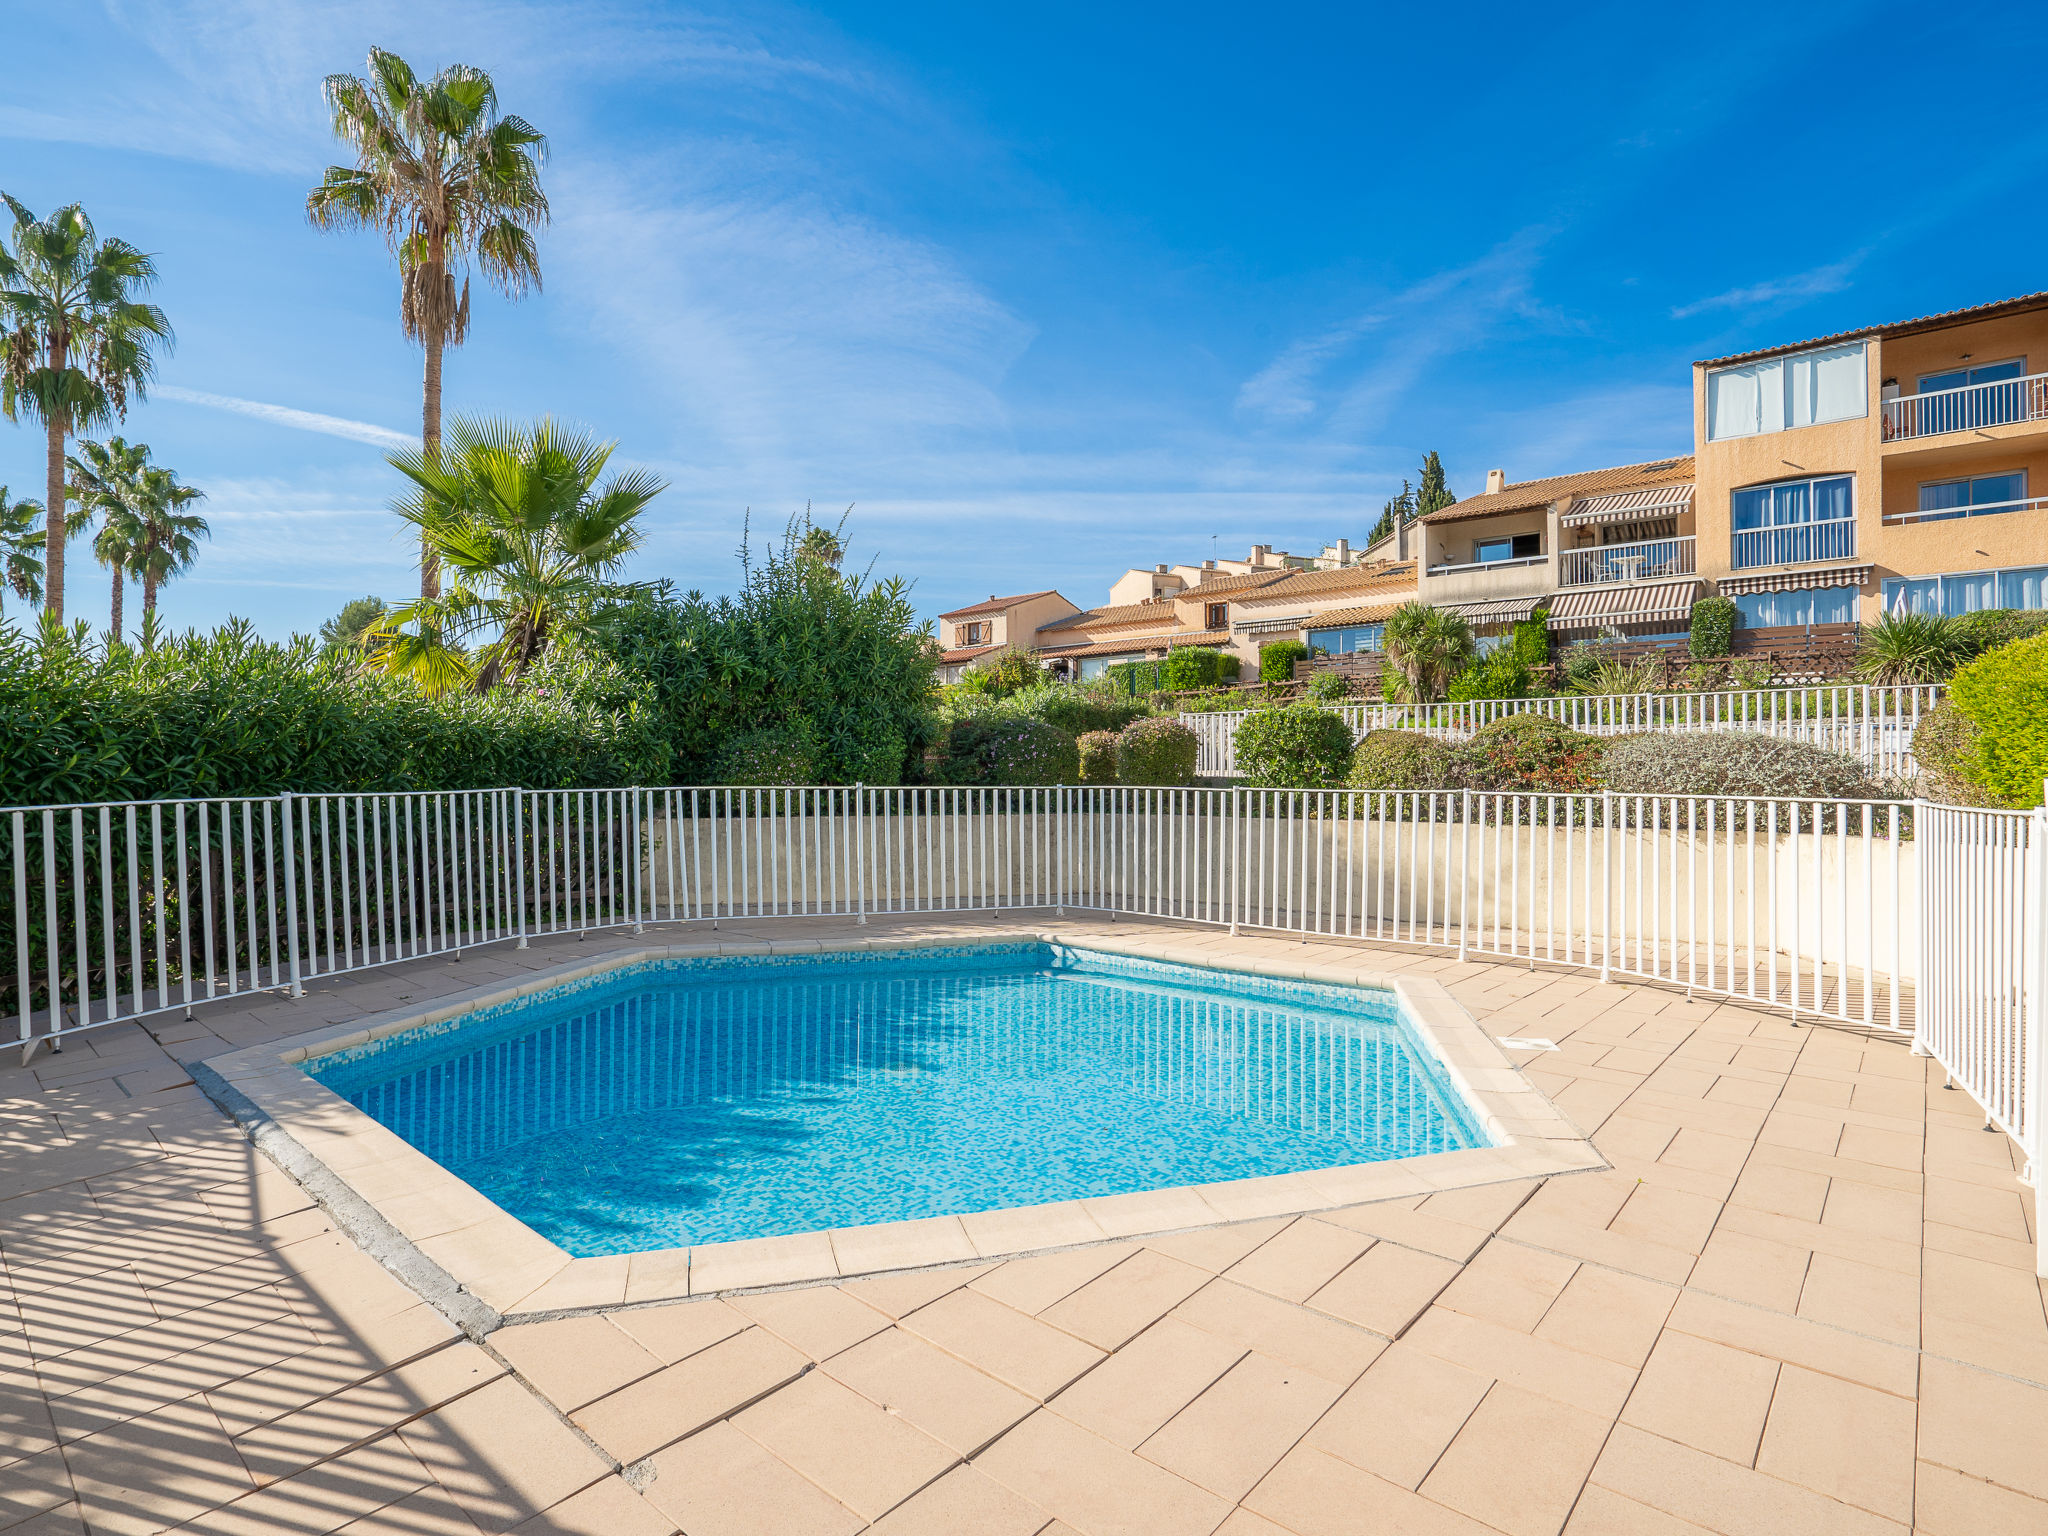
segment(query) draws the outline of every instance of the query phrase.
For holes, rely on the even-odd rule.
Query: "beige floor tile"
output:
[[[1611,1421],[1607,1416],[1588,1413],[1503,1383],[1494,1384],[1418,1488],[1424,1496],[1516,1536],[1553,1536],[1562,1526],[1604,1442]]]
[[[1047,1528],[1048,1513],[973,1468],[962,1465],[898,1505],[870,1528],[874,1536],[1036,1536]]]
[[[616,1475],[598,1482],[516,1527],[514,1536],[672,1536],[677,1528],[674,1521],[651,1504]]]
[[[620,1462],[632,1462],[720,1419],[798,1376],[810,1364],[801,1353],[756,1326],[577,1410],[575,1422]]]
[[[1687,1290],[1674,1307],[1668,1328],[1757,1354],[1851,1380],[1905,1397],[1913,1395],[1917,1372],[1914,1352],[1797,1318],[1734,1304]]]
[[[1389,1347],[1311,1431],[1305,1441],[1383,1479],[1413,1490],[1419,1485],[1492,1385],[1491,1379],[1398,1343]]]
[[[1244,1501],[1249,1509],[1297,1536],[1382,1536],[1386,1532],[1404,1536],[1495,1536],[1486,1525],[1308,1445],[1292,1451]]]
[[[1579,1266],[1578,1261],[1539,1251],[1506,1239],[1495,1239],[1482,1248],[1442,1293],[1438,1303],[1470,1316],[1480,1317],[1522,1331],[1531,1331],[1549,1310]]]
[[[976,1460],[977,1469],[1090,1536],[1112,1532],[1141,1536],[1208,1536],[1229,1510],[1228,1502],[1093,1435],[1054,1413],[1042,1409],[1006,1434]]]
[[[1919,1454],[1923,1459],[1997,1484],[2033,1498],[2048,1500],[2048,1391],[1940,1359],[1926,1358],[1923,1363],[1920,1391]]]
[[[1745,1466],[1753,1464],[1780,1370],[1776,1361],[1676,1332],[1666,1332],[1657,1342],[1621,1416],[1622,1421]]]
[[[398,1433],[405,1446],[423,1462],[438,1484],[486,1531],[507,1529],[550,1507],[601,1478],[609,1469],[596,1453],[516,1381],[504,1377],[403,1427]]]
[[[823,1370],[878,1405],[939,1440],[964,1457],[973,1454],[1034,1409],[1034,1400],[926,1341],[899,1329],[890,1329],[828,1360]]]
[[[1809,1250],[1720,1228],[1713,1233],[1685,1283],[1690,1289],[1787,1313],[1796,1313],[1812,1255]]]
[[[978,1251],[957,1215],[835,1229],[829,1236],[838,1274],[861,1275],[896,1269],[957,1262],[977,1258]],[[692,1250],[693,1288],[697,1287],[698,1254],[702,1250]]]
[[[1268,1218],[1263,1220],[1208,1227],[1200,1230],[1145,1239],[1145,1247],[1214,1273],[1222,1273],[1284,1228],[1292,1218]]]
[[[1782,1536],[1789,1531],[1809,1531],[1834,1536],[1904,1536],[1904,1526],[1708,1454],[1622,1424],[1615,1427],[1593,1471],[1593,1482],[1629,1499],[1728,1536]]]
[[[449,1506],[455,1530],[475,1531],[477,1527],[434,1482],[423,1465],[395,1436],[389,1436],[303,1470],[198,1518],[193,1524],[213,1536],[275,1536],[279,1533],[328,1533],[367,1518],[423,1490],[434,1489]]]
[[[1430,1308],[1404,1337],[1419,1349],[1474,1372],[1499,1379],[1597,1415],[1616,1414],[1634,1382],[1635,1371],[1610,1361],[1443,1308]]]
[[[1459,1263],[1467,1261],[1486,1241],[1491,1230],[1431,1215],[1406,1202],[1396,1201],[1346,1208],[1320,1213],[1319,1219],[1339,1225],[1416,1250]]]
[[[1105,1351],[971,1290],[957,1290],[905,1317],[900,1326],[1033,1398],[1043,1402],[1100,1360]]]
[[[1139,1455],[1231,1501],[1241,1499],[1333,1404],[1342,1389],[1326,1378],[1256,1353],[1246,1356],[1139,1447]]]
[[[1564,1536],[1714,1536],[1707,1528],[1621,1496],[1596,1484],[1588,1483],[1583,1489],[1564,1528]]]
[[[1308,1299],[1309,1307],[1393,1339],[1399,1337],[1458,1273],[1457,1264],[1386,1240],[1376,1244]]]
[[[705,1299],[630,1310],[613,1313],[608,1320],[663,1363],[671,1365],[738,1333],[749,1325],[749,1318],[722,1300]]]
[[[1246,1355],[1244,1346],[1167,1317],[1122,1347],[1052,1400],[1053,1409],[1115,1445],[1134,1450]]]
[[[200,1401],[186,1400],[141,1419],[129,1420],[65,1447],[61,1453],[89,1528],[124,1535],[158,1531],[252,1491],[252,1480],[217,1419]],[[24,1477],[36,1488],[45,1487],[38,1457],[9,1469],[2,1482]]]
[[[825,1359],[891,1326],[889,1317],[859,1301],[839,1287],[818,1286],[735,1297],[730,1304],[735,1309],[815,1360]]]
[[[1384,1341],[1358,1328],[1275,1299],[1219,1277],[1174,1310],[1175,1318],[1236,1344],[1321,1374],[1343,1387],[1355,1380],[1384,1348]]]
[[[1037,1314],[1042,1320],[1105,1351],[1119,1347],[1209,1281],[1208,1271],[1142,1247],[1122,1262]]]
[[[1915,1479],[1915,1529],[1929,1536],[2035,1536],[2048,1528],[2048,1503],[1934,1463],[1920,1462]]]
[[[1626,1274],[1582,1265],[1534,1330],[1537,1337],[1634,1368],[1643,1365],[1679,1295],[1674,1288]]]
[[[1034,1315],[1070,1295],[1137,1251],[1135,1245],[1124,1243],[1102,1243],[1002,1262],[972,1282],[973,1288],[1018,1311]]]
[[[1297,1218],[1224,1272],[1231,1280],[1291,1302],[1304,1301],[1361,1255],[1374,1240],[1358,1232],[1310,1217]]]
[[[1798,1315],[1842,1329],[1875,1336],[1901,1345],[1917,1346],[1920,1333],[1920,1284],[1915,1278],[1827,1254],[1815,1254],[1812,1259],[1799,1300]]]
[[[824,1373],[813,1372],[785,1386],[734,1416],[731,1423],[864,1518],[873,1520],[942,1474],[957,1458],[953,1451]]]
[[[563,1319],[502,1329],[490,1335],[490,1344],[557,1407],[569,1412],[661,1369],[664,1362],[602,1316]]]
[[[646,1499],[693,1536],[849,1536],[866,1522],[729,1424],[716,1424],[653,1457],[654,1480],[643,1490]]]
[[[1912,1521],[1915,1447],[1915,1407],[1910,1401],[1789,1365],[1781,1372],[1756,1463],[1756,1469],[1906,1524]]]
[[[966,1285],[988,1271],[990,1265],[955,1267],[847,1282],[843,1287],[851,1296],[893,1318],[900,1319],[939,1298]]]
[[[1730,1196],[1731,1203],[1818,1222],[1826,1205],[1830,1180],[1822,1174],[1768,1163],[1755,1163],[1744,1170]]]

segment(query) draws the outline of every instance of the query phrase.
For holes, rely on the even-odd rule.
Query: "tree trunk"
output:
[[[423,444],[430,457],[439,450],[441,442],[441,403],[444,341],[440,327],[431,327],[427,336],[423,396]],[[422,600],[440,596],[440,573],[438,561],[427,544],[423,533],[420,569]]]
[[[157,583],[156,578],[150,569],[146,567],[142,576],[143,612],[144,629],[146,634],[149,621],[156,611]]]
[[[45,608],[47,613],[61,623],[64,617],[65,489],[65,463],[64,446],[67,424],[62,412],[53,414],[47,425],[46,495]]]
[[[116,562],[113,567],[110,629],[117,640],[123,636],[123,610],[125,579],[125,572],[122,566]]]

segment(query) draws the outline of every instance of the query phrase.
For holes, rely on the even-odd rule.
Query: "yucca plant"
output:
[[[1453,610],[1439,609],[1418,600],[1403,605],[1386,622],[1384,637],[1387,662],[1398,678],[1402,702],[1429,703],[1443,699],[1451,681],[1471,663],[1477,646],[1466,618]]]
[[[1936,614],[1887,612],[1861,631],[1855,663],[1855,675],[1866,682],[1881,685],[1929,684],[1946,680],[1970,649],[1964,625],[1955,618]]]

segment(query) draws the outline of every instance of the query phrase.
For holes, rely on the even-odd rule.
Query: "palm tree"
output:
[[[1418,600],[1404,604],[1386,622],[1384,641],[1387,660],[1398,676],[1407,702],[1433,702],[1443,698],[1452,679],[1470,663],[1477,647],[1465,617],[1452,610],[1439,609]]]
[[[0,248],[0,409],[12,421],[24,410],[46,430],[45,587],[47,612],[61,623],[64,603],[66,440],[75,432],[124,418],[130,397],[140,401],[155,370],[154,348],[171,346],[172,332],[162,310],[135,299],[156,280],[151,257],[118,239],[100,240],[79,205],[65,206],[39,222],[18,200],[0,193],[14,217],[10,249]]]
[[[148,466],[148,445],[129,444],[117,435],[105,444],[81,440],[77,454],[68,457],[69,488],[78,494],[77,504],[67,515],[67,532],[73,536],[85,531],[96,515],[100,521],[93,548],[98,562],[113,569],[109,628],[117,638],[123,633],[125,587],[144,528],[140,512],[143,478]]]
[[[586,614],[614,589],[610,583],[642,536],[633,523],[666,485],[647,471],[631,470],[598,482],[616,445],[557,428],[548,418],[532,426],[458,418],[451,427],[446,452],[397,452],[387,458],[415,487],[393,509],[419,529],[423,546],[454,573],[447,595],[423,598],[392,611],[383,627],[382,648],[389,670],[414,676],[434,692],[466,680],[480,693],[517,677],[544,652],[556,630]],[[493,631],[495,636],[469,656],[460,647]]]
[[[32,605],[41,602],[42,590],[44,533],[41,524],[45,510],[41,503],[29,498],[14,500],[8,487],[0,484],[0,581],[23,601]]]
[[[129,562],[129,569],[140,578],[142,587],[144,648],[151,647],[158,591],[162,584],[190,568],[196,558],[199,541],[210,536],[210,528],[203,517],[183,510],[205,497],[204,491],[180,483],[173,471],[150,466],[141,477],[137,511],[141,526]]]
[[[381,229],[401,268],[403,332],[425,348],[422,443],[428,455],[441,447],[442,351],[465,340],[469,321],[468,261],[510,299],[542,286],[533,232],[548,220],[548,205],[537,176],[546,151],[546,138],[517,116],[499,116],[491,76],[466,65],[452,65],[423,83],[395,53],[372,49],[366,77],[332,74],[322,85],[335,134],[357,152],[354,167],[330,166],[307,200],[308,217],[318,228]],[[420,596],[431,599],[439,592],[439,573],[431,552],[423,549]]]
[[[1968,632],[1959,620],[1949,615],[1906,612],[1885,612],[1860,632],[1854,666],[1855,674],[1866,682],[1879,685],[1923,684],[1945,681],[1969,653]]]

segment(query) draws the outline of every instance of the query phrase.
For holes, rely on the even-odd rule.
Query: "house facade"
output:
[[[954,684],[975,660],[1009,647],[1033,648],[1039,627],[1078,610],[1055,589],[1005,597],[991,596],[985,601],[938,616],[939,640],[942,649],[940,681]]]

